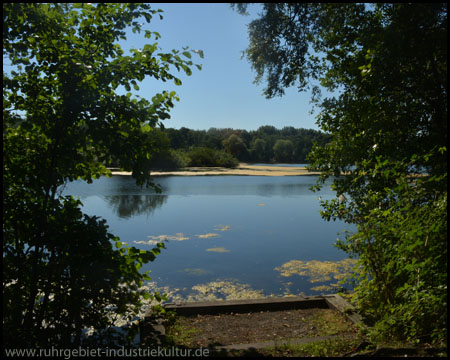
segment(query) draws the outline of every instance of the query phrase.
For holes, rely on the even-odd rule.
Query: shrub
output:
[[[190,159],[184,151],[180,150],[175,150],[171,149],[160,154],[152,160],[151,167],[153,169],[177,169],[186,167],[190,163]]]
[[[193,149],[187,154],[190,160],[189,166],[203,166],[210,167],[214,166],[225,167],[236,167],[238,164],[238,160],[231,155],[221,150],[216,150],[209,148],[199,147]]]

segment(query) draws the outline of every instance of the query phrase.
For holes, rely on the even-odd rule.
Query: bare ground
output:
[[[192,317],[178,317],[175,323],[166,327],[167,335],[174,339],[177,345],[192,347],[225,346],[223,345],[257,343],[272,341],[284,341],[289,339],[310,338],[337,335],[344,337],[352,337],[357,335],[356,327],[342,315],[332,309],[295,309],[297,310],[253,312],[248,313],[209,315],[199,315]]]
[[[226,357],[330,357],[346,357],[350,356],[377,357],[446,357],[447,353],[446,348],[425,346],[417,347],[408,344],[383,347],[382,344],[370,344],[358,331],[355,325],[344,317],[341,313],[331,309],[324,309],[314,308],[293,310],[211,315],[199,315],[191,317],[178,316],[170,325],[166,323],[166,337],[173,346],[185,348],[209,348],[214,351],[210,355]],[[235,347],[236,344],[263,344],[269,341],[278,345],[269,345],[256,349],[252,346]],[[305,347],[288,347],[281,345],[300,339]]]

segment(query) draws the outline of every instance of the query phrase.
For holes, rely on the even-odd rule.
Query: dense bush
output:
[[[214,166],[231,168],[235,167],[239,164],[238,160],[228,153],[224,151],[220,150],[216,150],[209,148],[199,147],[193,149],[187,153],[190,160],[189,162],[189,166]]]
[[[151,169],[177,169],[187,167],[190,161],[190,160],[186,153],[181,150],[177,150],[169,149],[156,156],[151,163]]]
[[[447,326],[447,273],[442,270],[447,269],[447,213],[447,191],[428,193],[429,188],[438,188],[442,182],[446,182],[446,176],[430,178],[424,177],[416,179],[411,189],[411,178],[399,178],[397,187],[392,190],[386,189],[377,193],[370,192],[368,198],[375,203],[385,203],[390,205],[372,209],[358,225],[358,232],[337,244],[340,248],[358,257],[364,269],[357,276],[359,285],[355,289],[355,299],[361,313],[371,326],[371,334],[376,338],[406,338],[410,340],[426,342],[433,341],[442,341],[446,338]]]

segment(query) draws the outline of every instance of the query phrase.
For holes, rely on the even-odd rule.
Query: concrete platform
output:
[[[320,308],[325,309],[329,308],[340,312],[352,322],[356,324],[362,324],[362,320],[359,314],[356,313],[354,307],[338,294],[332,295],[288,297],[245,300],[199,302],[171,304],[171,303],[163,305],[166,311],[173,311],[177,314],[182,316],[213,315],[228,313],[243,313],[267,311],[278,311],[300,309]],[[150,311],[146,314],[145,318],[141,323],[141,339],[145,339],[148,336],[155,338],[157,343],[164,343],[165,329],[162,321],[155,320]],[[266,348],[264,347],[279,345],[284,342],[263,342],[265,343],[245,344],[240,344],[217,347],[217,350],[227,351],[232,349],[236,350]],[[301,344],[319,340],[319,337],[314,339],[295,339],[294,343]],[[287,343],[293,343],[291,339]]]

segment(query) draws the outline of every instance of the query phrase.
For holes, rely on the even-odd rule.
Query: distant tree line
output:
[[[187,166],[213,166],[236,167],[240,161],[247,162],[282,163],[306,163],[306,156],[311,151],[313,144],[323,145],[327,143],[330,138],[325,133],[310,129],[297,129],[293,127],[285,127],[280,130],[272,126],[267,125],[251,131],[228,128],[211,128],[207,130],[194,130],[183,127],[179,129],[168,128],[164,129],[154,129],[149,135],[161,150],[150,160],[153,168],[175,168]]]

